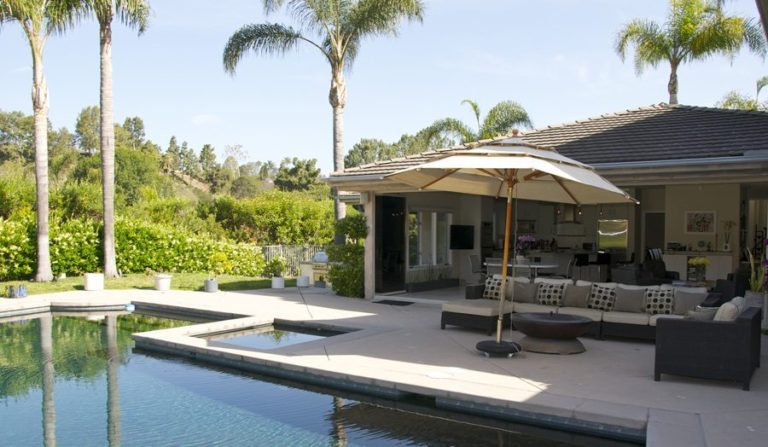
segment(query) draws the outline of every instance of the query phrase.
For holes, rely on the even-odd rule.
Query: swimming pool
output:
[[[113,314],[106,317],[84,317],[48,316],[0,325],[0,444],[14,446],[49,445],[185,445],[291,445],[539,445],[543,446],[594,445],[597,440],[538,429],[524,433],[511,424],[467,418],[467,423],[455,421],[446,411],[431,416],[428,406],[407,402],[365,401],[320,388],[289,386],[284,382],[180,359],[134,350],[131,333],[181,325],[187,323],[146,316]]]

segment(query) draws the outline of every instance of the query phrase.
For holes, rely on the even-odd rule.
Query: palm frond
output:
[[[759,94],[763,87],[765,87],[768,83],[768,76],[765,76],[757,80],[756,85],[756,101]]]
[[[422,130],[427,146],[433,141],[433,139],[443,134],[453,135],[459,137],[463,143],[477,140],[478,136],[473,133],[465,124],[458,120],[453,118],[446,118],[444,119],[438,120],[426,128]]]
[[[344,28],[349,30],[361,37],[370,35],[389,34],[396,35],[398,22],[404,20],[422,22],[425,8],[422,0],[360,0],[352,5],[344,19]]]
[[[121,22],[128,27],[137,29],[139,34],[142,34],[146,29],[152,13],[148,0],[116,0],[115,6],[116,14]]]
[[[526,110],[520,104],[513,101],[503,101],[494,106],[488,113],[484,121],[479,135],[480,139],[490,138],[506,134],[513,128],[517,126],[528,128],[532,128],[532,123]]]
[[[243,26],[230,37],[223,52],[223,63],[225,71],[230,74],[234,74],[237,65],[247,52],[252,51],[266,55],[276,54],[280,55],[297,46],[300,40],[304,40],[317,46],[292,28],[281,24],[263,23],[265,24],[252,24]]]
[[[45,22],[46,34],[62,34],[80,21],[87,17],[89,12],[89,7],[88,3],[80,0],[61,0],[57,1],[49,1],[44,4],[44,11],[42,11]],[[26,2],[29,3],[40,3],[38,2]]]
[[[263,5],[265,14],[268,15],[275,12],[283,6],[285,0],[263,0]]]
[[[472,109],[476,119],[477,124],[477,128],[480,129],[481,128],[480,117],[481,113],[479,105],[474,101],[469,99],[464,99],[461,103],[461,105],[468,104]]]
[[[616,40],[615,50],[624,61],[628,49],[631,45],[635,47],[635,54],[634,63],[636,72],[640,75],[646,65],[656,67],[661,60],[669,59],[672,55],[669,41],[665,38],[664,33],[659,25],[652,21],[642,20],[633,20],[624,27],[619,33]]]

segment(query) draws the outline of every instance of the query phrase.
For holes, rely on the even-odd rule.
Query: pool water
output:
[[[164,446],[257,445],[279,446],[380,445],[430,445],[441,446],[522,445],[539,446],[596,445],[594,439],[573,443],[580,437],[537,429],[534,435],[491,424],[454,422],[449,416],[434,417],[417,410],[399,411],[382,402],[368,403],[339,396],[333,391],[297,388],[249,374],[134,350],[130,333],[180,325],[186,323],[138,315],[113,315],[103,319],[51,316],[0,325],[0,445],[17,446],[56,445]]]
[[[211,342],[223,343],[240,347],[263,350],[270,350],[306,342],[318,340],[328,337],[341,334],[340,332],[286,325],[274,324],[276,325],[266,325],[239,330],[209,335],[202,337]]]

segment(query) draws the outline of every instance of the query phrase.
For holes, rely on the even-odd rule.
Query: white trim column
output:
[[[375,206],[376,202],[376,196],[375,192],[369,191],[361,194],[361,198],[366,198],[363,200],[364,212],[368,226],[368,235],[364,242],[364,297],[368,300],[373,300],[375,293],[375,276],[376,267],[375,262],[376,212]]]

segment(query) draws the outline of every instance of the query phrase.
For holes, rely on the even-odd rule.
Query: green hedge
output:
[[[222,253],[226,258],[226,271],[220,273],[248,276],[261,276],[265,263],[261,251],[253,245],[219,240],[162,224],[154,224],[128,219],[118,219],[115,232],[118,269],[123,273],[143,272],[148,270],[185,273],[214,271],[211,254]],[[101,224],[91,219],[72,219],[62,222],[52,218],[50,232],[50,249],[54,274],[65,273],[69,275],[102,270],[102,246],[100,240]],[[0,218],[0,280],[26,279],[32,276],[35,270],[35,223],[33,218],[29,217],[19,221],[11,221]]]

